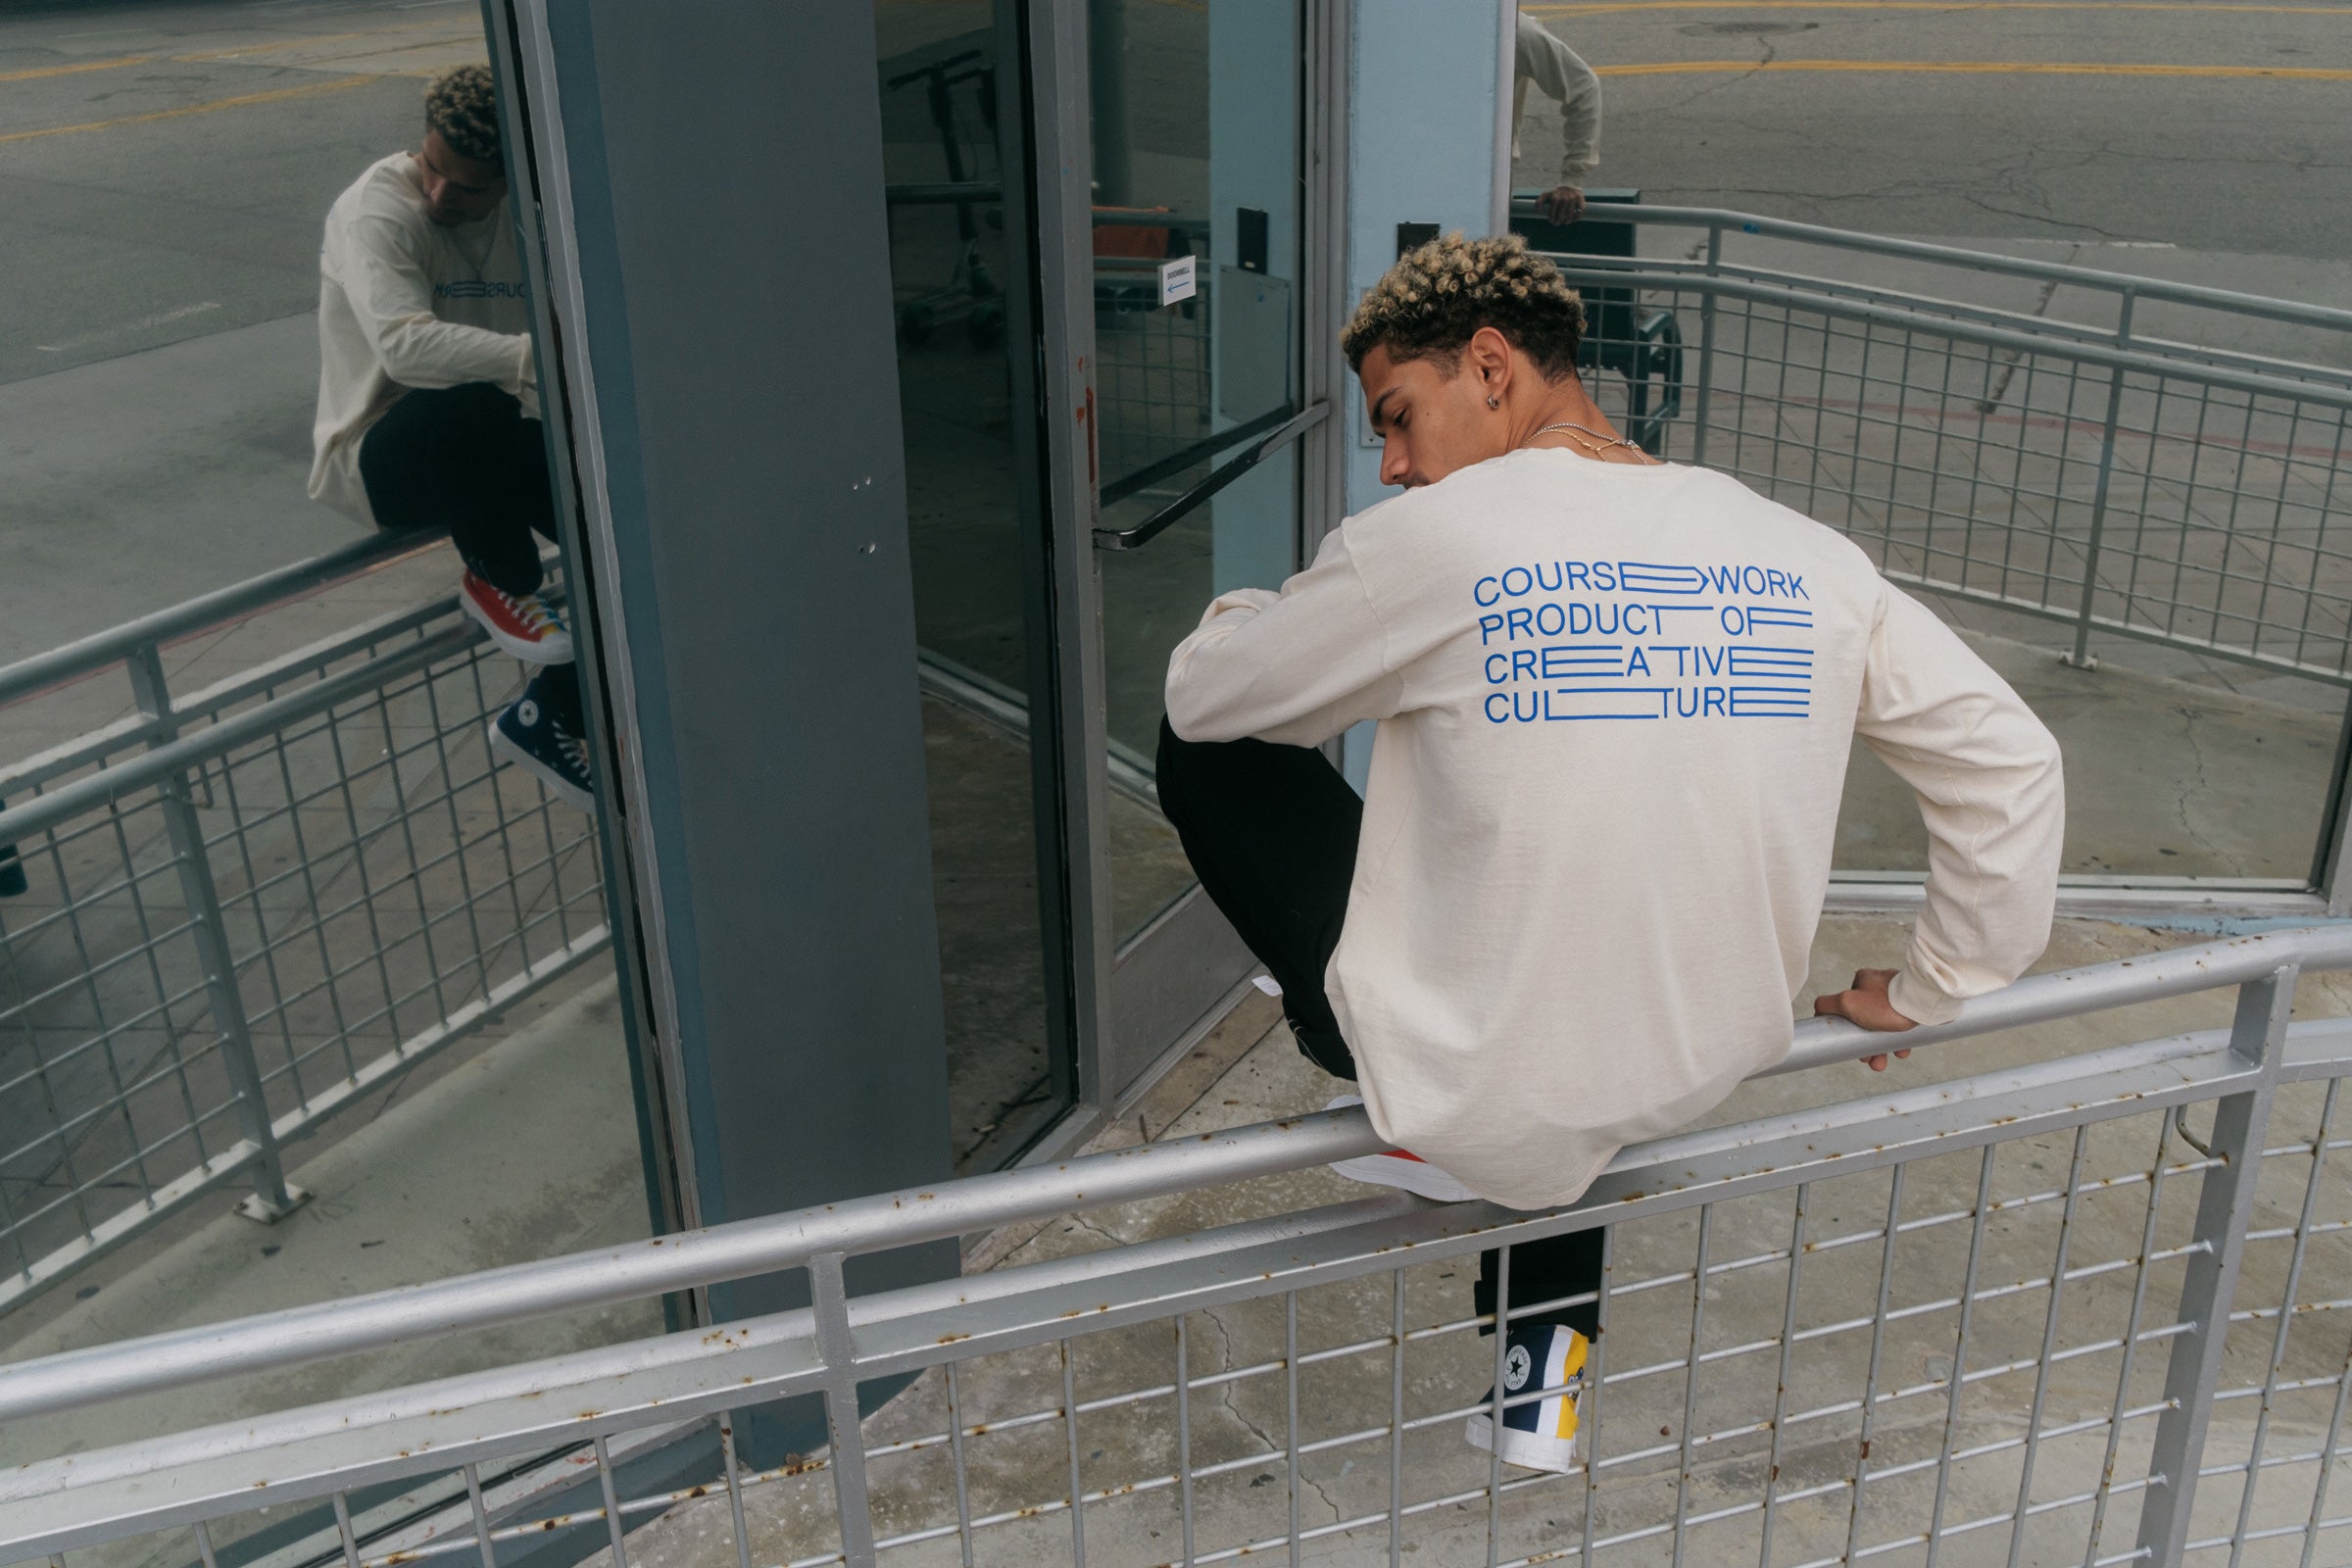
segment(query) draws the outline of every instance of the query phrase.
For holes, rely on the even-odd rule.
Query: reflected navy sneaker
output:
[[[0,898],[20,896],[27,892],[28,884],[15,844],[0,844]],[[5,809],[6,802],[0,799],[0,809]]]
[[[1544,1397],[1504,1407],[1500,1456],[1504,1463],[1535,1470],[1565,1474],[1573,1470],[1581,1393],[1589,1344],[1583,1335],[1561,1325],[1537,1325],[1508,1331],[1503,1388],[1505,1398],[1544,1389],[1554,1391]],[[1469,1417],[1464,1436],[1475,1448],[1493,1449],[1492,1392],[1488,1407]]]
[[[541,677],[535,676],[517,700],[500,714],[487,727],[490,749],[534,774],[555,797],[582,810],[592,808],[593,787],[584,741],[562,730],[549,712],[541,691]]]

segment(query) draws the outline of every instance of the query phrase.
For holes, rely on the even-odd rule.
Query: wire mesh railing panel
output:
[[[509,662],[480,648],[399,678],[221,760],[215,779],[219,809],[201,814],[272,1115],[307,1106],[316,1088],[349,1079],[363,1064],[533,968],[592,930],[602,916],[591,825],[584,815],[550,803],[532,779],[495,765],[484,741],[485,720],[512,700],[521,681]]]
[[[212,1013],[179,859],[164,829],[158,800],[124,802],[19,846],[27,891],[0,906],[0,1266],[20,1275],[57,1247],[124,1207],[152,1202],[171,1180],[220,1155],[239,1140],[238,1124],[221,1061],[221,1030]]]
[[[2352,1067],[2352,1032],[2333,1022],[2286,1027],[2294,968],[2245,982],[2232,1030],[2117,1048],[1666,1140],[1603,1178],[1586,1211],[1542,1218],[1387,1197],[1140,1242],[1076,1217],[1046,1228],[992,1277],[847,1300],[839,1250],[733,1257],[737,1268],[808,1267],[814,1308],[379,1396],[358,1423],[336,1405],[77,1460],[69,1490],[172,1499],[164,1533],[107,1526],[105,1506],[35,1490],[0,1504],[0,1537],[62,1551],[67,1568],[236,1557],[260,1563],[477,1561],[558,1536],[617,1564],[1216,1563],[1269,1556],[1338,1562],[2117,1563],[2144,1557],[2303,1562],[2339,1526],[2328,1488],[2344,1437],[2352,1205],[2339,1077]],[[1531,1379],[1513,1392],[1469,1284],[1483,1268],[1498,1277],[1516,1326],[1590,1312],[1571,1456],[1559,1474],[1509,1465],[1464,1440],[1466,1425],[1563,1392]],[[2091,969],[2054,977],[2075,1012],[2169,992],[2164,963],[2137,960],[2103,1002]],[[1557,1270],[1534,1250],[1602,1218],[1593,1282],[1531,1300]],[[807,1396],[847,1411],[861,1381],[881,1397],[847,1449],[813,1436]],[[733,1437],[755,1411],[770,1429],[811,1432],[808,1451],[745,1456]],[[908,1241],[904,1200],[880,1205],[859,1252]],[[1304,1123],[1233,1134],[1295,1166]],[[1189,1142],[1170,1150],[1155,1197],[1189,1190],[1179,1171],[1220,1155]],[[1092,1195],[1121,1154],[1051,1178]],[[9,1521],[9,1508],[61,1510],[45,1534]],[[2218,947],[2180,956],[2202,974],[2231,958]],[[28,1398],[0,1374],[0,1408]]]
[[[1670,1211],[1610,1228],[1594,1350],[1584,1372],[1577,1466],[1563,1476],[1500,1466],[1462,1440],[1465,1422],[1490,1406],[1496,1357],[1468,1299],[1476,1245],[1396,1267],[1371,1256],[1350,1276],[1296,1289],[1272,1280],[1220,1305],[939,1362],[863,1426],[873,1561],[896,1564],[1210,1563],[1299,1553],[1313,1560],[1534,1563],[2102,1562],[2129,1558],[2134,1537],[2206,1159],[2153,1111]],[[624,1556],[667,1566],[844,1562],[836,1467],[821,1450],[760,1469],[734,1456],[731,1440],[701,1483],[631,1492],[624,1469],[576,1446],[570,1490],[519,1488],[511,1505],[480,1481],[494,1549],[570,1530],[605,1561],[616,1509]],[[473,1496],[456,1470],[340,1496],[357,1568],[434,1557],[475,1562]],[[545,1447],[477,1465],[495,1480],[549,1464]],[[304,1516],[332,1551],[344,1541],[332,1497]],[[2310,1485],[2265,1500],[2253,1526],[2313,1499]],[[68,1568],[131,1561],[121,1544],[67,1554]],[[213,1528],[215,1551],[256,1524],[233,1514]]]
[[[1563,259],[1589,299],[1591,382],[1609,416],[1630,430],[1680,393],[1679,414],[1654,421],[1653,451],[1718,468],[1855,539],[1891,577],[1924,588],[2211,656],[2342,683],[2352,679],[2352,551],[2342,536],[2351,504],[2341,478],[2352,406],[2340,373],[2231,349],[2232,340],[2261,337],[2267,323],[2216,308],[2191,324],[2206,330],[2200,344],[2131,336],[2130,312],[2098,328],[1779,272],[1681,270],[1667,276]],[[1669,356],[1645,326],[1663,317],[1677,323],[1678,354]],[[1833,245],[1810,259],[1826,274],[1839,263]]]
[[[135,710],[122,717],[102,687],[112,668],[19,700],[9,730],[41,740],[41,703],[113,725],[0,770],[0,798],[30,830],[7,831],[26,886],[0,904],[0,1311],[212,1189],[251,1171],[262,1213],[289,1203],[276,1148],[604,944],[602,894],[591,822],[490,756],[485,729],[523,679],[445,600],[273,659],[205,691],[174,699],[157,642],[134,648],[127,662]]]
[[[2185,1561],[2266,1564],[2343,1561],[2352,1551],[2352,1538],[2328,1535],[2352,1525],[2352,1499],[2341,1486],[2348,1367],[2352,1367],[2352,1194],[2342,1166],[2352,1144],[2352,1099],[2333,1081],[2282,1087],[2269,1116],[2253,1223],[2245,1237],[2243,1262],[2206,1437]]]
[[[1154,306],[1154,270],[1148,267],[1102,272],[1096,282],[1096,367],[1101,474],[1105,485],[1198,444],[1213,432],[1210,335],[1216,304],[1210,279],[1203,275],[1193,298],[1165,309]]]

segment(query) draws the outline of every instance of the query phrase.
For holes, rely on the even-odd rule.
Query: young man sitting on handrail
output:
[[[2065,815],[2060,755],[2052,736],[1995,672],[1843,537],[1717,472],[1654,460],[1619,436],[1578,379],[1582,304],[1553,267],[1518,240],[1446,237],[1405,256],[1361,302],[1342,339],[1384,445],[1381,477],[1405,491],[1344,522],[1285,588],[1222,594],[1171,659],[1157,774],[1161,800],[1207,892],[1277,981],[1301,1051],[1335,1076],[1355,1080],[1375,1129],[1401,1152],[1346,1162],[1346,1173],[1434,1196],[1535,1210],[1573,1202],[1622,1146],[1676,1131],[1785,1055],[1827,887],[1844,773],[1856,735],[1915,790],[1932,845],[1924,906],[1897,968],[1866,969],[1814,1008],[1883,1032],[1939,1020],[2021,974],[2047,943]],[[1512,1249],[1505,1390],[1501,1457],[1535,1469],[1571,1468],[1583,1360],[1596,1325],[1602,1231],[1592,1229]],[[1361,801],[1316,747],[1366,719],[1379,725]],[[1494,1314],[1498,1255],[1487,1254],[1477,1310]],[[1468,1434],[1483,1448],[1496,1441],[1483,1412]]]

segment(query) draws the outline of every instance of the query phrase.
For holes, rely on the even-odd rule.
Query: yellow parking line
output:
[[[107,120],[0,134],[0,144],[71,133],[99,130],[206,114],[228,109],[304,98],[329,93],[383,79],[375,75],[354,75],[313,84],[226,98],[172,109],[149,112]]]
[[[9,82],[115,69],[148,63],[161,58],[155,55],[139,55],[42,68],[31,69],[0,74],[0,82]]]
[[[2210,0],[1586,0],[1582,3],[1523,3],[1522,10],[1546,16],[1567,17],[1646,11],[1725,10],[1741,11],[1774,10],[1831,11],[1847,10],[1879,12],[1915,10],[1940,12],[2029,10],[2033,11],[2210,12],[2352,18],[2352,7],[2214,3]]]
[[[2164,77],[2269,78],[2352,82],[2352,70],[2255,66],[2215,66],[2030,62],[1923,62],[1917,61],[1750,60],[1667,62],[1593,67],[1597,74],[1620,76],[1768,72],[1949,74],[1993,74]]]
[[[400,38],[411,33],[411,29],[383,28],[307,36],[234,48],[172,56],[175,61],[192,63],[236,59],[247,55],[310,47],[348,40],[371,38]],[[481,38],[479,29],[452,35],[412,36],[410,41],[390,43],[370,53],[382,53],[404,48],[424,47]]]

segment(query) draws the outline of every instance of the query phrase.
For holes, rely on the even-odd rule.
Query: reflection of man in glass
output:
[[[333,204],[323,230],[319,322],[322,364],[310,494],[362,520],[392,529],[446,527],[466,564],[459,601],[503,650],[543,668],[490,727],[491,747],[536,774],[555,795],[584,808],[592,799],[570,636],[539,592],[544,578],[535,534],[555,537],[554,505],[541,433],[526,284],[506,206],[507,184],[492,74],[483,65],[443,72],[426,89],[422,151],[390,155],[369,167]]]
[[[1878,1031],[1938,1022],[2023,972],[2048,939],[2065,812],[2057,744],[2013,690],[1931,612],[1886,582],[1855,544],[1723,474],[1655,461],[1619,436],[1578,380],[1582,305],[1552,265],[1516,237],[1435,240],[1403,258],[1361,303],[1342,339],[1384,443],[1381,477],[1406,492],[1348,519],[1282,590],[1224,593],[1171,659],[1156,784],[1202,885],[1274,976],[1302,1052],[1335,1075],[1355,1079],[1379,1133],[1410,1152],[1343,1161],[1342,1173],[1430,1196],[1537,1210],[1577,1200],[1623,1147],[1685,1127],[1786,1054],[1831,871],[1843,780],[1856,737],[1914,788],[1932,846],[1923,906],[1899,969],[1869,969],[1814,1006]],[[1587,1342],[1597,1329],[1603,1232],[1592,1228],[1519,1245],[1482,1266],[1478,1311],[1509,1303],[1503,1433],[1474,1417],[1470,1440],[1531,1469],[1571,1468]],[[1367,719],[1380,724],[1363,799],[1314,748]],[[1883,1069],[1886,1045],[1857,1052]]]
[[[1544,216],[1555,222],[1575,222],[1584,212],[1583,176],[1597,165],[1601,108],[1599,80],[1593,71],[1562,41],[1532,18],[1522,15],[1517,20],[1512,130],[1512,158],[1520,157],[1519,131],[1531,83],[1560,104],[1563,147],[1558,184],[1539,198]]]

